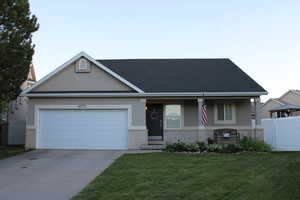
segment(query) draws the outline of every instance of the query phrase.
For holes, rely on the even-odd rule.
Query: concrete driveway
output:
[[[55,150],[40,150],[30,152],[4,160],[0,160],[0,199],[11,200],[67,200],[79,192],[91,181],[113,162],[117,158],[124,152],[120,151],[77,151]]]

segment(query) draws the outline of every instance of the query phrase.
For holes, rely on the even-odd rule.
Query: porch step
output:
[[[149,140],[148,143],[150,145],[163,145],[166,143],[164,141],[158,140]]]
[[[150,144],[146,145],[142,145],[141,148],[143,150],[162,150],[166,147],[165,146],[164,144]]]

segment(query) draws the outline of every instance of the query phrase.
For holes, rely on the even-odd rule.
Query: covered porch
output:
[[[252,122],[252,115],[255,119],[255,127],[257,130],[260,126],[260,119],[258,105],[260,98],[242,97],[238,98],[220,97],[211,97],[201,98],[197,97],[193,98],[152,98],[146,99],[145,105],[146,117],[146,126],[148,134],[148,144],[150,145],[172,143],[179,141],[177,140],[193,143],[191,142],[202,141],[207,142],[207,137],[213,137],[214,130],[219,129],[229,128],[238,130],[242,135],[253,136],[254,134],[254,128]],[[255,135],[262,136],[255,131]],[[203,119],[205,113],[206,123]],[[204,107],[206,111],[203,110]]]

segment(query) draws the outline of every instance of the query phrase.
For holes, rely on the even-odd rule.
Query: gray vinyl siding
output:
[[[237,126],[250,126],[251,122],[251,104],[250,99],[243,99],[229,100],[219,99],[217,100],[207,100],[208,125],[211,126],[228,126],[232,125]],[[215,116],[214,107],[217,102],[220,103],[233,103],[235,106],[236,123],[232,124],[219,124],[215,123]],[[199,119],[198,110],[199,110],[197,101],[187,101],[183,103],[184,109],[184,126],[187,127],[194,127],[199,126]]]
[[[236,124],[238,124],[240,126],[250,126],[251,124],[251,118],[252,120],[251,113],[252,109],[250,99],[246,99],[248,100],[240,100],[235,102],[236,110]]]
[[[207,102],[208,124],[210,126],[223,126],[221,127],[228,126],[233,126],[231,125],[238,126],[250,126],[251,122],[251,104],[250,99],[243,99],[229,100],[225,100],[220,99],[216,100],[208,100]],[[221,124],[215,123],[215,104],[217,103],[230,103],[234,104],[235,108],[235,110],[236,122],[232,124]]]
[[[144,102],[137,98],[31,98],[30,100],[28,114],[27,125],[34,125],[34,106],[37,105],[130,105],[132,108],[132,125],[137,126],[145,126],[146,119],[144,118],[146,117],[145,110],[145,102]]]
[[[89,105],[132,105],[132,124],[135,126],[145,126],[146,122],[145,103],[139,98],[31,98],[30,101],[28,114],[27,125],[34,125],[34,105],[80,105],[84,104]],[[207,100],[208,124],[210,126],[227,126],[223,124],[216,124],[214,121],[214,106],[216,102],[235,103],[236,119],[236,124],[228,124],[228,126],[233,125],[236,126],[250,126],[251,118],[251,104],[250,99],[239,99],[237,100]],[[184,127],[198,127],[200,123],[198,115],[198,104],[197,100],[187,100],[183,101],[173,101],[169,103],[178,103],[183,106],[183,121]]]
[[[196,101],[192,101],[190,102],[186,102],[182,105],[184,105],[184,126],[187,127],[195,127],[199,126],[199,122],[198,117],[199,119],[198,106],[198,102]]]
[[[51,77],[43,83],[34,89],[33,88],[33,92],[41,92],[66,91],[70,92],[83,91],[131,91],[133,90],[127,86],[101,69],[94,65],[91,65],[91,73],[76,73],[75,66],[74,63],[64,69],[57,74]]]

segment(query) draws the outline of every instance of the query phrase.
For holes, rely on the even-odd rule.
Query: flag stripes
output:
[[[201,122],[203,126],[207,126],[208,125],[208,121],[207,110],[205,102],[203,102],[203,104],[201,108],[201,114],[202,112],[201,116],[203,116],[201,118]]]

